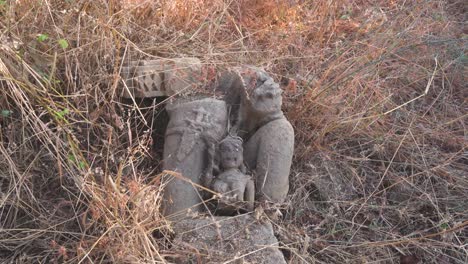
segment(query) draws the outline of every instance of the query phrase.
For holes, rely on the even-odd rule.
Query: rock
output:
[[[176,223],[173,228],[176,234],[174,244],[175,246],[174,251],[183,251],[185,255],[177,258],[176,263],[194,263],[190,261],[196,260],[200,263],[221,263],[229,261],[229,263],[252,263],[279,264],[286,263],[283,255],[278,247],[278,241],[274,235],[272,225],[268,222],[262,222],[249,215],[240,215],[233,217],[223,217],[187,219]]]

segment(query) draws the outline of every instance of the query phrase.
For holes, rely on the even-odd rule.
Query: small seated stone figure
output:
[[[222,194],[223,195],[218,204],[218,210],[224,214],[236,212],[239,207],[249,211],[253,210],[255,196],[254,183],[250,176],[245,173],[245,167],[243,163],[243,142],[241,138],[228,136],[219,143],[219,148],[221,172],[213,182],[212,187],[214,191]]]

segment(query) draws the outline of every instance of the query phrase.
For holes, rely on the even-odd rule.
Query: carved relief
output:
[[[232,111],[231,119],[235,120],[230,133],[240,135],[244,140],[244,159],[254,178],[256,189],[255,201],[283,202],[289,189],[289,176],[294,146],[294,130],[285,117],[281,109],[282,101],[281,95],[282,91],[277,83],[263,70],[253,67],[242,67],[233,69],[223,74],[221,80],[227,95],[226,100],[232,107],[239,106]]]
[[[224,101],[210,98],[205,98],[187,102],[176,101],[166,107],[170,117],[166,135],[164,150],[164,169],[179,172],[185,179],[168,179],[164,194],[165,199],[164,212],[167,216],[182,217],[189,210],[194,212],[203,210],[202,197],[201,190],[197,188],[194,184],[201,185],[205,174],[213,168],[213,158],[214,148],[217,142],[222,139],[226,133],[227,123],[227,108]]]
[[[220,75],[218,90],[225,94],[224,100],[208,98],[204,74],[206,72],[197,58],[181,58],[166,60],[154,60],[132,63],[122,69],[122,76],[126,85],[127,95],[148,97],[153,96],[172,96],[166,108],[170,118],[165,137],[164,156],[164,169],[179,172],[185,179],[169,179],[165,191],[165,199],[164,210],[166,215],[183,214],[188,211],[201,211],[207,208],[202,201],[203,196],[195,185],[201,185],[223,195],[219,201],[217,210],[226,214],[233,213],[239,209],[252,210],[256,201],[284,202],[289,188],[289,177],[294,145],[294,132],[292,126],[285,118],[281,109],[282,101],[280,86],[265,71],[254,67],[244,67],[234,68]]]
[[[125,84],[122,90],[123,97],[129,97],[131,96],[140,97],[167,96],[163,83],[164,75],[164,62],[157,60],[155,61],[143,61],[136,63],[132,63],[122,68],[121,74],[123,81],[124,79]]]
[[[224,214],[228,214],[244,209],[248,211],[253,210],[255,196],[254,183],[250,176],[246,174],[246,169],[244,165],[242,139],[238,137],[233,137],[229,136],[222,140],[219,144],[220,165],[221,165],[222,172],[217,176],[212,185],[212,189],[222,195],[219,201],[217,210],[222,212]]]
[[[172,172],[164,176],[163,213],[169,220],[177,220],[175,227],[176,239],[190,243],[197,242],[190,248],[200,246],[200,250],[220,249],[228,257],[219,262],[233,259],[224,246],[228,244],[218,236],[225,235],[232,242],[232,234],[238,234],[247,223],[255,225],[255,232],[241,237],[232,251],[237,255],[245,247],[276,243],[271,225],[257,221],[252,215],[244,215],[240,217],[219,217],[219,215],[229,216],[253,210],[257,203],[266,201],[276,203],[283,203],[289,190],[289,176],[294,146],[294,130],[281,111],[282,99],[280,86],[263,70],[252,67],[234,68],[222,74],[219,79],[219,86],[216,90],[207,85],[206,70],[197,58],[185,58],[166,60],[154,60],[131,63],[122,69],[122,78],[125,84],[122,94],[125,97],[139,97],[170,96],[166,106],[169,117],[169,121],[165,135],[163,169]],[[266,250],[254,254],[248,253],[245,259],[249,261],[266,261],[270,263],[286,263],[280,251],[267,246]],[[194,215],[210,210],[217,216],[212,218],[229,223],[221,227],[208,225],[211,221]],[[185,236],[195,230],[203,230],[193,236]],[[224,96],[224,100],[216,99],[219,95],[219,90]],[[231,224],[237,219],[241,220],[237,225]],[[203,192],[209,188],[211,192]]]
[[[147,60],[136,62],[132,62],[122,68],[121,75],[124,85],[122,88],[122,96],[127,98],[134,97],[150,97],[180,95],[191,92],[200,84],[205,74],[201,62],[196,58],[178,58],[174,59]]]

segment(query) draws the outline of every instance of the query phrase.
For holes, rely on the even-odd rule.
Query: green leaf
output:
[[[87,163],[84,161],[80,160],[79,161],[77,157],[72,154],[69,154],[68,156],[68,160],[72,163],[78,166],[79,169],[85,169],[87,167]]]
[[[346,20],[350,18],[349,14],[345,14],[341,16],[340,19],[342,20]]]
[[[76,162],[76,159],[74,155],[69,154],[68,157],[69,161],[74,162],[72,163]]]
[[[65,39],[59,39],[58,41],[58,45],[59,44],[61,48],[65,49],[68,48],[69,44],[67,40]]]
[[[444,223],[439,226],[443,229],[444,229],[444,230],[449,228],[449,227],[448,223]]]
[[[48,35],[46,34],[40,34],[37,36],[37,40],[40,42],[43,42],[48,39]]]
[[[86,167],[86,163],[84,161],[80,161],[78,165],[79,168],[81,169],[85,169]]]
[[[64,108],[66,109],[59,111],[55,113],[56,115],[59,119],[63,119],[65,115],[66,115],[70,112],[68,108]]]
[[[7,0],[0,0],[0,6],[3,6],[7,4],[6,1]]]
[[[459,58],[460,62],[464,63],[468,62],[468,56],[464,54],[462,54]]]
[[[7,110],[1,110],[1,116],[6,117],[10,116],[12,112],[13,111]]]

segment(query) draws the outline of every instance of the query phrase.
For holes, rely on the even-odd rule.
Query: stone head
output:
[[[243,142],[240,137],[236,137],[228,136],[219,143],[219,147],[220,155],[221,166],[225,169],[238,168],[243,164],[243,145],[242,147]]]
[[[247,102],[250,108],[255,114],[262,115],[275,114],[273,113],[281,112],[282,99],[281,95],[282,91],[278,83],[275,82],[267,73],[262,70],[254,68],[255,69],[251,69],[249,74],[247,74],[246,84]]]

